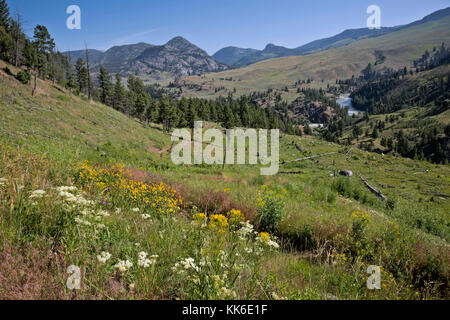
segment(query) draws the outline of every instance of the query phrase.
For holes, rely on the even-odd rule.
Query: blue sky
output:
[[[295,0],[67,0],[7,0],[11,10],[18,8],[27,22],[25,26],[27,34],[31,34],[36,24],[45,24],[56,41],[57,48],[61,51],[83,49],[85,40],[90,48],[105,50],[112,46],[141,42],[159,45],[164,43],[176,36],[182,36],[211,54],[226,46],[235,46],[248,48],[263,49],[267,43],[272,43],[293,48],[317,39],[332,36],[346,29],[365,27],[368,16],[365,11],[369,5],[376,4],[381,8],[382,26],[392,26],[409,23],[437,10],[450,6],[450,0],[315,0],[311,1]],[[66,25],[67,17],[66,8],[73,3],[81,7],[81,30],[67,30]]]

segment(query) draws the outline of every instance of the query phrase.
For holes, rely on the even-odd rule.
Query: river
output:
[[[348,113],[350,117],[351,116],[354,114],[357,115],[360,113],[362,113],[362,111],[358,110],[353,107],[352,100],[350,97],[350,94],[344,94],[340,96],[336,101],[342,108],[348,107],[349,111]]]

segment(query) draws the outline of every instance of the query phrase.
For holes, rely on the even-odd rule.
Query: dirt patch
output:
[[[62,284],[57,280],[59,271],[57,266],[61,264],[60,258],[56,255],[49,251],[44,253],[30,246],[23,248],[14,248],[5,242],[3,250],[0,253],[0,299],[5,300],[29,300],[66,299],[70,298],[64,292],[62,288]]]
[[[161,158],[162,156],[162,154],[167,152],[172,148],[159,149],[150,145],[148,147],[148,151],[152,153],[158,154]]]
[[[129,178],[136,181],[143,183],[158,183],[162,181],[162,179],[157,176],[157,175],[143,170],[131,168],[127,168],[125,169]]]
[[[188,207],[196,207],[200,211],[209,214],[221,214],[226,215],[230,210],[235,209],[240,210],[244,215],[247,220],[253,221],[256,214],[255,208],[251,205],[247,204],[248,205],[241,204],[229,199],[227,194],[221,190],[195,190],[190,188],[185,185],[179,185],[174,187],[181,195]]]

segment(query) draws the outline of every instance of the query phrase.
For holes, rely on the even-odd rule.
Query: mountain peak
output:
[[[180,36],[175,37],[167,42],[165,46],[168,46],[180,49],[183,49],[187,47],[191,47],[194,46],[194,45],[184,38]]]
[[[274,44],[272,43],[268,43],[270,44],[267,44],[264,50],[268,50],[278,47]]]

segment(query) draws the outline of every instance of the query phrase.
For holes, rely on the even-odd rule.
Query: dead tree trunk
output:
[[[311,156],[307,157],[293,160],[285,161],[282,162],[282,164],[287,164],[287,163],[303,161],[305,160],[312,159],[329,155],[336,154],[338,153],[336,152],[329,152],[331,153],[327,153]]]
[[[85,44],[85,49],[86,61],[88,77],[88,100],[91,101],[91,83],[90,72],[89,57],[87,45],[86,41]]]
[[[358,175],[359,177],[369,190],[370,190],[379,197],[384,200],[386,200],[386,197],[378,190],[374,187],[369,184],[359,173]]]
[[[37,72],[35,69],[34,74],[34,86],[32,92],[32,96],[34,96],[37,88]]]

